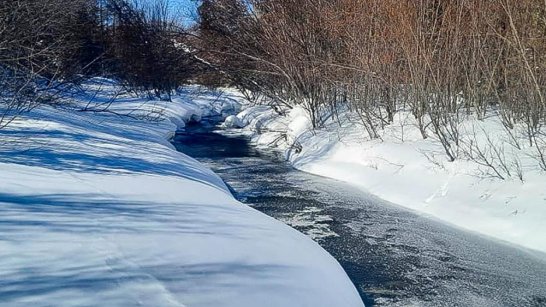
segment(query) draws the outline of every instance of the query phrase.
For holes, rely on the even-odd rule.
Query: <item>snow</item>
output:
[[[229,115],[224,121],[223,126],[226,128],[240,128],[244,127],[242,120],[241,120],[235,115]]]
[[[94,84],[88,84],[88,91],[100,88],[105,94],[80,94],[71,106],[38,108],[24,115],[0,132],[0,306],[97,306],[363,306],[358,293],[339,264],[325,251],[310,239],[289,227],[235,200],[219,177],[191,158],[175,151],[169,140],[177,128],[204,116],[239,111],[236,93],[204,91],[197,87],[187,87],[170,102],[156,101],[151,102],[122,92],[105,112],[98,112],[118,89],[97,78]],[[75,112],[73,108],[82,108],[87,105],[88,112]]]
[[[286,116],[279,115],[267,106],[248,106],[236,116],[247,125],[242,131],[251,136],[256,146],[277,147],[284,150],[286,157],[294,167],[307,172],[347,182],[388,201],[450,224],[526,248],[546,252],[546,173],[539,168],[532,148],[515,132],[515,141],[508,137],[497,116],[491,116],[481,121],[471,117],[464,118],[460,125],[461,134],[466,143],[466,152],[470,152],[469,142],[477,140],[486,148],[488,141],[504,150],[503,155],[512,175],[504,180],[497,179],[491,169],[479,165],[461,153],[456,162],[448,162],[439,141],[433,138],[423,139],[411,115],[407,112],[400,112],[395,116],[393,124],[380,131],[380,139],[370,140],[354,115],[349,112],[340,112],[341,124],[330,119],[324,127],[313,131],[308,117],[302,108],[296,107],[288,111]],[[523,174],[523,181],[517,177],[518,168]],[[492,159],[496,166],[500,165],[500,159]]]

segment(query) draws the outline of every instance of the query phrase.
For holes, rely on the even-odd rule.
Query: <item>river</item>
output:
[[[356,286],[366,306],[546,306],[546,255],[512,246],[489,238],[453,227],[387,202],[345,183],[298,171],[283,160],[280,154],[272,150],[259,150],[251,146],[248,139],[236,132],[218,132],[214,121],[206,121],[189,127],[177,134],[173,142],[178,150],[193,157],[213,170],[225,181],[237,199],[262,212],[280,220],[311,237],[338,260]]]

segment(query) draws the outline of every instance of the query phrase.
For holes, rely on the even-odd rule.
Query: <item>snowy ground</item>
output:
[[[142,99],[123,94],[112,102],[108,97],[117,91],[104,80],[99,80],[73,105],[61,108],[43,107],[21,117],[8,127],[0,130],[0,306],[134,306],[359,306],[363,305],[354,287],[337,262],[314,242],[283,224],[236,201],[219,178],[194,160],[174,150],[168,140],[177,128],[208,113],[221,113],[237,107],[233,96],[221,96],[210,92],[200,93],[197,88],[189,88],[170,103],[163,102],[147,103]],[[93,88],[105,91],[105,95],[93,93]],[[73,112],[86,106],[87,112]]]
[[[248,106],[235,117],[227,118],[226,127],[244,127],[244,132],[252,136],[254,143],[260,146],[278,147],[284,150],[288,159],[296,168],[312,173],[349,182],[386,200],[458,226],[528,248],[546,252],[546,173],[539,169],[533,148],[526,147],[525,140],[516,135],[513,141],[507,134],[495,115],[482,121],[469,118],[461,122],[461,132],[464,139],[472,141],[479,140],[483,150],[498,168],[504,161],[512,175],[504,180],[496,178],[493,170],[462,157],[454,162],[448,162],[439,142],[433,138],[423,140],[410,114],[398,113],[393,124],[381,131],[381,140],[371,140],[365,136],[365,131],[352,114],[345,112],[340,114],[341,124],[330,120],[324,128],[313,131],[303,109],[296,107],[285,116],[279,116],[268,106]],[[487,144],[502,148],[501,161]],[[520,172],[524,180],[518,179]]]

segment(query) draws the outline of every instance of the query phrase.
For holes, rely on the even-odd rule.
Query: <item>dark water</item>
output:
[[[215,133],[213,123],[206,123],[188,128],[177,135],[174,142],[177,149],[197,159],[215,171],[230,187],[235,197],[245,203],[290,225],[314,239],[338,260],[356,286],[366,305],[387,306],[546,306],[546,255],[520,249],[428,219],[372,196],[341,182],[308,174],[295,170],[273,151],[260,151],[253,148],[245,137],[229,132]]]

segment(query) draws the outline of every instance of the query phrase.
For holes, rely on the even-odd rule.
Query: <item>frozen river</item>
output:
[[[213,124],[205,124],[188,127],[186,131],[178,133],[174,141],[177,149],[197,159],[219,174],[229,186],[237,199],[288,224],[311,237],[336,258],[354,282],[366,305],[385,306],[546,306],[546,255],[521,249],[443,224],[372,196],[345,183],[305,173],[294,169],[274,152],[255,150],[246,138],[237,134],[215,133]]]

